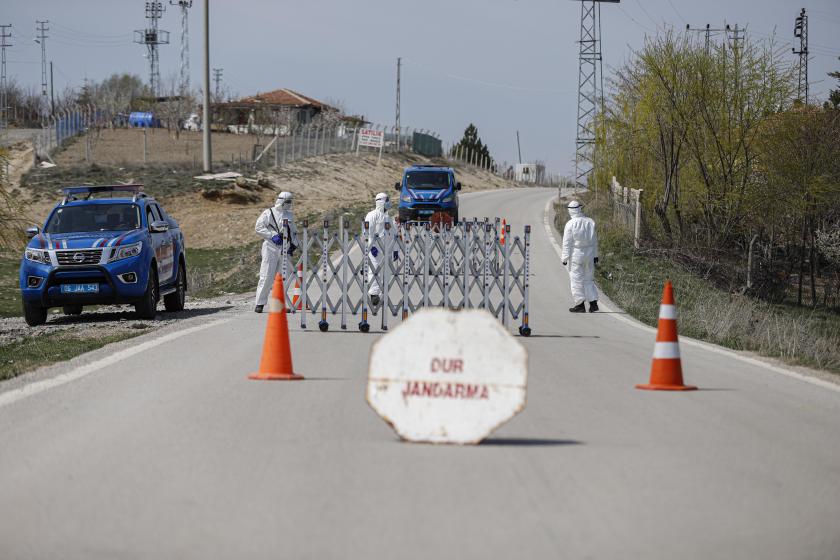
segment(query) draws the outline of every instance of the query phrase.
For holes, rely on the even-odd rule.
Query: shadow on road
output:
[[[539,447],[563,446],[572,445],[581,445],[584,443],[576,440],[543,438],[489,438],[482,441],[479,445],[484,446]]]
[[[573,335],[551,334],[531,334],[528,338],[565,338],[588,339],[597,339],[602,338],[598,335]]]

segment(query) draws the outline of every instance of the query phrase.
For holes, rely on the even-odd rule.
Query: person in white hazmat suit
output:
[[[368,292],[372,306],[378,306],[382,292],[378,277],[382,273],[374,274],[374,268],[385,262],[383,258],[383,251],[392,241],[394,234],[394,225],[393,218],[387,213],[391,206],[390,198],[386,193],[380,192],[375,197],[375,208],[365,216],[365,220],[369,225],[369,235],[368,239],[369,261],[367,276],[369,287]],[[396,261],[399,255],[397,250],[392,252],[392,258]],[[386,233],[385,224],[391,224],[391,231]],[[378,243],[374,243],[374,235],[378,236]]]
[[[597,297],[597,292],[594,281],[594,269],[599,260],[597,232],[594,220],[584,215],[581,203],[577,201],[573,201],[568,204],[568,210],[571,219],[566,223],[563,234],[562,255],[562,264],[568,267],[572,296],[575,305],[568,311],[579,313],[586,312],[585,301],[589,301],[589,312],[598,312]]]
[[[258,235],[264,239],[261,251],[262,258],[259,279],[256,293],[255,312],[261,313],[269,298],[276,274],[281,271],[281,245],[287,254],[292,254],[298,245],[298,241],[292,206],[293,195],[289,192],[283,191],[278,195],[274,207],[264,210],[256,221],[255,230]],[[287,223],[284,227],[284,219]]]

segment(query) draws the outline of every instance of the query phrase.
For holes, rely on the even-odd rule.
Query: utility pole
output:
[[[732,40],[733,63],[735,74],[735,89],[737,93],[740,90],[741,80],[741,71],[740,62],[741,48],[745,39],[745,29],[741,29],[736,22],[734,29],[727,25],[726,24],[727,40]]]
[[[521,165],[522,161],[520,138],[519,131],[517,129],[516,133],[517,143],[518,157],[518,161]]]
[[[621,0],[579,0],[581,4],[581,16],[579,50],[579,67],[576,140],[575,173],[575,189],[584,187],[583,179],[587,180],[594,166],[597,116],[604,111],[603,100],[603,82],[600,17],[600,3],[617,3]]]
[[[794,48],[791,51],[799,56],[798,73],[798,100],[807,106],[809,97],[808,64],[808,17],[804,8],[803,8],[795,20],[794,37],[799,39],[799,51]]]
[[[164,30],[159,30],[159,21],[165,10],[165,6],[162,2],[156,1],[145,2],[145,16],[149,23],[147,28],[140,30],[135,30],[135,43],[147,46],[147,56],[149,60],[149,84],[152,97],[158,97],[160,93],[160,80],[159,57],[158,49],[159,45],[169,44],[169,32]]]
[[[745,29],[740,28],[738,23],[736,23],[733,29],[728,25],[726,26],[727,38],[732,41],[732,45],[733,51],[737,53],[743,44],[745,39]]]
[[[222,79],[223,69],[221,68],[215,68],[211,71],[213,71],[213,77],[215,84],[215,97],[217,102],[221,102],[221,91],[220,84]]]
[[[401,58],[397,57],[397,73],[396,96],[396,107],[395,124],[397,144],[397,152],[401,151],[401,114],[400,116],[401,108]]]
[[[0,26],[0,129],[4,129],[8,128],[8,105],[7,82],[6,48],[14,45],[6,41],[12,37],[11,28],[12,24],[4,24]]]
[[[705,51],[707,56],[711,53],[711,40],[712,36],[726,31],[726,29],[714,29],[709,26],[711,25],[707,23],[705,28],[692,28],[687,23],[686,28],[687,31],[702,33],[705,35]]]
[[[41,97],[40,104],[41,116],[45,119],[48,114],[48,110],[49,104],[47,98],[48,93],[46,48],[46,40],[49,36],[45,34],[50,29],[45,25],[50,22],[47,20],[36,20],[36,31],[38,34],[35,40],[41,47]]]
[[[203,95],[203,114],[202,118],[203,130],[203,171],[206,173],[212,172],[212,156],[210,126],[210,65],[209,12],[209,0],[204,0],[204,15],[203,19],[204,37],[204,42]]]
[[[53,61],[50,61],[50,79],[49,77],[50,83],[50,100],[51,114],[55,114],[55,109],[54,86],[54,80],[53,65]]]

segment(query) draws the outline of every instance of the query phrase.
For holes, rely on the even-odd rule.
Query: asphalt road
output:
[[[155,333],[138,352],[136,340],[112,350],[0,387],[0,558],[460,558],[780,558],[840,558],[840,392],[717,351],[683,343],[683,362],[687,380],[703,389],[689,394],[636,391],[633,384],[647,380],[655,336],[613,313],[569,315],[568,281],[542,224],[552,190],[501,191],[465,197],[463,215],[504,215],[510,224],[533,224],[532,339],[521,339],[531,354],[527,409],[476,448],[403,444],[363,401],[366,361],[375,333],[301,331],[293,324],[294,365],[307,381],[292,383],[248,381],[245,376],[257,367],[266,317],[243,310],[217,320],[210,316],[184,322],[190,330]]]

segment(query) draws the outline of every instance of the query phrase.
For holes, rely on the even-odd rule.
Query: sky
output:
[[[349,112],[391,126],[395,120],[396,58],[402,57],[401,125],[437,131],[446,143],[457,142],[468,124],[473,122],[497,161],[517,161],[516,130],[520,133],[523,161],[543,160],[551,171],[571,176],[574,168],[580,3],[574,0],[210,0],[211,68],[223,68],[223,86],[238,97],[285,87],[324,101],[340,101]],[[81,86],[85,79],[100,80],[115,72],[132,72],[149,80],[145,47],[133,43],[133,30],[145,27],[144,0],[0,0],[0,23],[12,23],[12,47],[7,49],[8,75],[24,86],[40,86],[40,45],[35,42],[35,20],[48,19],[47,59],[54,62],[55,91]],[[602,4],[603,64],[606,79],[650,36],[670,28],[741,25],[758,40],[775,34],[780,47],[793,40],[793,22],[802,7],[808,9],[811,53],[810,76],[812,96],[823,100],[834,83],[825,73],[840,69],[840,0],[621,0],[620,4]],[[160,47],[162,79],[175,78],[179,70],[180,12],[176,6],[168,6],[159,27],[171,32],[171,44]],[[192,86],[201,86],[203,1],[196,0],[189,14]]]

